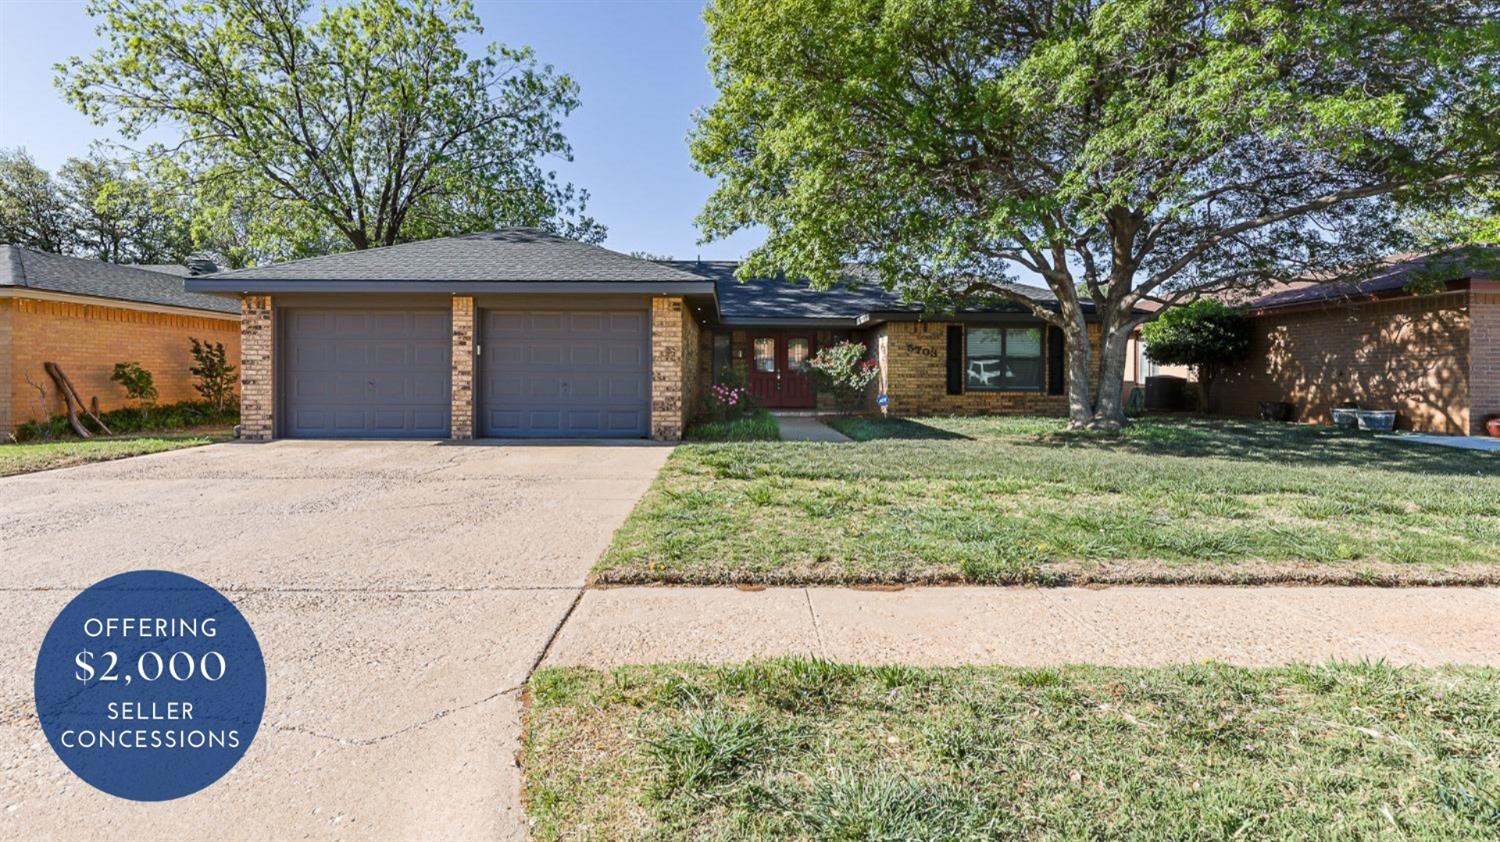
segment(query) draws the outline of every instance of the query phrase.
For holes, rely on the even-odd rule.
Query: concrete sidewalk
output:
[[[1500,666],[1500,588],[1118,587],[1105,589],[925,587],[892,592],[830,588],[774,588],[756,592],[727,588],[616,588],[587,591],[549,650],[545,665],[609,666],[667,661],[726,662],[780,655],[805,655],[857,663],[1049,665],[1075,663],[1145,666],[1212,660],[1248,666],[1275,665],[1303,661],[1370,659],[1410,665],[1462,664]]]

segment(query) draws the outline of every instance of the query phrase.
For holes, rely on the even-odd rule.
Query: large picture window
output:
[[[1039,390],[1043,386],[1043,355],[1042,330],[1038,327],[1007,328],[969,327],[966,331],[966,387],[972,391]]]

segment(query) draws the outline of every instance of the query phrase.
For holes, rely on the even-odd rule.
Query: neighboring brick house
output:
[[[1485,419],[1500,413],[1500,286],[1491,270],[1475,269],[1456,252],[1432,257],[1390,257],[1379,271],[1356,282],[1328,282],[1280,289],[1251,301],[1252,343],[1249,357],[1214,382],[1213,409],[1224,414],[1254,417],[1262,400],[1291,402],[1298,420],[1329,424],[1332,408],[1352,402],[1367,408],[1396,410],[1400,428],[1447,434],[1482,434]],[[1419,295],[1410,285],[1420,276],[1435,284],[1436,290]]]
[[[930,320],[891,294],[872,286],[824,291],[770,279],[735,282],[735,264],[643,260],[534,229],[518,228],[346,253],[188,279],[188,290],[240,296],[242,339],[242,435],[256,440],[283,437],[644,437],[675,441],[702,406],[708,386],[729,366],[739,368],[759,402],[774,408],[830,408],[811,388],[805,363],[819,347],[846,337],[864,342],[881,363],[882,410],[894,414],[999,412],[1065,414],[1066,403],[1061,335],[1018,306],[1006,306]],[[1024,289],[1044,304],[1051,300],[1046,290]]]
[[[0,245],[0,437],[14,431],[20,424],[64,412],[64,404],[42,364],[56,362],[86,402],[95,396],[104,411],[127,405],[124,389],[109,379],[116,362],[136,362],[152,372],[162,404],[198,399],[191,374],[190,337],[223,343],[232,363],[237,363],[239,342],[238,305],[223,298],[184,291],[185,267],[145,269],[40,252],[12,245]]]

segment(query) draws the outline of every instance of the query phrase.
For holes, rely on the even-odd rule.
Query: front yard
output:
[[[600,582],[755,583],[899,583],[958,581],[1004,583],[1321,581],[1326,582],[1500,582],[1500,455],[1399,443],[1325,428],[1235,421],[1145,420],[1116,436],[1068,433],[1056,419],[992,418],[848,419],[834,423],[856,443],[737,442],[685,444],[678,449],[594,571]]]
[[[522,755],[526,801],[539,839],[726,838],[918,839],[1084,838],[1374,838],[1477,839],[1491,836],[1500,816],[1500,673],[1484,669],[1416,670],[1361,663],[1251,670],[1211,664],[1152,669],[1073,667],[1058,669],[856,667],[809,661],[773,661],[730,667],[648,666],[605,671],[545,669],[532,678]]]
[[[0,444],[0,477],[66,467],[94,462],[105,461],[207,444],[228,439],[228,430],[215,430],[210,432],[173,435],[104,437],[85,440],[80,439]]]

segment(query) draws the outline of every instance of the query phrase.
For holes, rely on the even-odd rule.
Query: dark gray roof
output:
[[[734,275],[739,263],[731,261],[661,261],[667,265],[710,278],[714,281],[721,317],[726,323],[745,322],[789,322],[808,321],[853,323],[865,316],[867,321],[896,316],[913,317],[922,312],[922,305],[903,301],[899,295],[885,289],[872,277],[865,276],[856,283],[842,284],[827,290],[816,290],[806,282],[763,277],[737,281]],[[984,314],[1029,313],[1021,304],[997,302],[988,306],[960,309],[960,313],[978,315]],[[1010,288],[1049,307],[1056,305],[1054,293],[1044,288],[1013,284]],[[851,272],[852,279],[864,273]]]
[[[158,271],[42,252],[13,245],[0,245],[4,259],[0,261],[0,287],[17,287],[135,302],[227,313],[238,313],[239,303],[231,299],[185,291],[183,277]]]
[[[290,262],[205,275],[189,283],[195,288],[218,288],[202,282],[277,281],[454,282],[504,283],[513,282],[664,283],[704,282],[701,277],[666,266],[532,228],[513,228],[498,231],[442,238],[304,259]]]
[[[1467,247],[1438,253],[1393,255],[1384,259],[1378,267],[1349,279],[1335,279],[1275,291],[1252,300],[1248,306],[1252,309],[1269,309],[1317,303],[1332,303],[1363,299],[1386,293],[1400,292],[1419,279],[1443,284],[1481,277],[1488,279],[1496,275],[1495,269],[1500,260],[1500,247]]]

